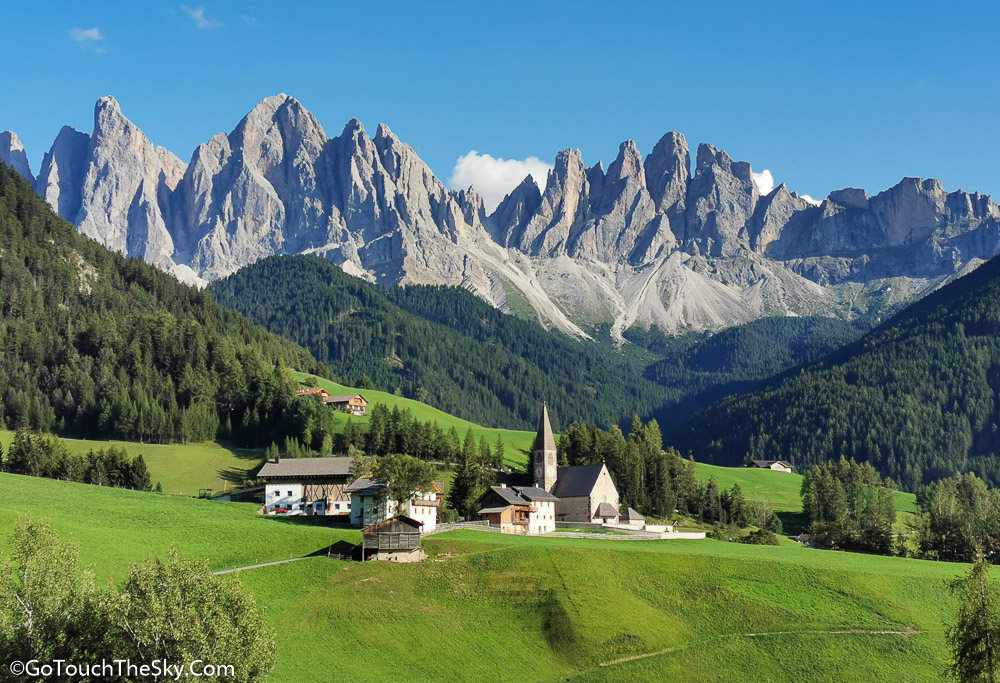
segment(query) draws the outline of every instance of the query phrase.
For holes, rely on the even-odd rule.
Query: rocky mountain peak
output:
[[[34,182],[34,177],[30,169],[30,165],[23,145],[16,134],[11,131],[5,131],[0,134],[0,161],[14,169],[20,175],[30,182]]]
[[[701,143],[698,148],[695,177],[690,181],[685,216],[685,246],[696,252],[716,256],[732,256],[740,250],[749,248],[748,226],[759,198],[759,193],[753,180],[751,166],[745,162],[733,162],[726,152],[706,143]]]
[[[699,144],[693,166],[687,139],[677,131],[664,134],[644,159],[633,140],[623,141],[612,164],[586,166],[579,149],[559,151],[543,191],[529,174],[487,218],[481,197],[472,189],[449,191],[412,149],[382,123],[370,138],[359,120],[349,120],[338,137],[328,138],[318,120],[295,99],[282,93],[260,101],[229,134],[218,134],[196,149],[189,164],[150,142],[111,96],[97,101],[93,136],[64,127],[44,159],[35,186],[59,213],[108,246],[145,259],[177,274],[214,280],[273,253],[322,253],[352,273],[382,283],[440,283],[466,286],[497,306],[531,305],[543,323],[587,339],[572,319],[610,323],[616,340],[630,326],[655,324],[668,332],[721,329],[766,315],[834,315],[851,308],[872,289],[892,281],[894,301],[903,301],[1000,251],[1000,208],[986,195],[944,191],[937,180],[908,179],[873,197],[858,189],[836,190],[817,208],[782,184],[761,198],[748,164],[709,144]],[[0,136],[0,158],[13,162],[23,153],[15,135]]]
[[[618,155],[609,167],[606,175],[609,179],[618,180],[631,178],[645,186],[645,177],[642,158],[634,140],[627,140],[620,144]]]
[[[677,132],[668,132],[658,141],[644,161],[646,184],[658,212],[665,215],[683,233],[682,219],[677,218],[683,214],[686,203],[687,188],[690,178],[690,163],[688,145],[684,136]]]

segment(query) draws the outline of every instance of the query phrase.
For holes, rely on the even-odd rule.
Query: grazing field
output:
[[[774,471],[756,468],[736,467],[723,467],[696,463],[696,475],[699,481],[705,482],[714,477],[720,489],[730,489],[734,483],[738,483],[745,497],[752,499],[762,499],[770,501],[773,508],[782,520],[785,533],[797,533],[805,523],[800,494],[803,478],[801,474]],[[917,508],[915,494],[897,491],[894,499],[897,513],[897,519],[894,528],[897,533],[906,533],[909,529],[908,524],[914,517]]]
[[[626,541],[559,537],[525,538],[463,530],[432,536],[423,541],[432,558],[420,564],[352,563],[320,558],[239,572],[238,579],[251,588],[276,631],[278,650],[272,681],[352,678],[363,680],[677,680],[681,681],[820,680],[937,681],[948,657],[943,630],[954,609],[945,582],[966,569],[961,565],[789,547],[750,546],[712,541]],[[128,562],[166,553],[174,543],[184,557],[207,557],[216,569],[309,555],[335,542],[356,544],[360,533],[258,516],[253,505],[213,502],[0,474],[0,528],[9,529],[17,515],[48,516],[59,534],[80,545],[82,561],[94,564],[100,577],[121,577]],[[6,552],[6,533],[0,540],[0,552]]]
[[[540,680],[803,681],[938,680],[947,656],[943,629],[953,610],[945,584],[964,566],[795,548],[748,546],[711,541],[628,541],[509,537],[470,531],[444,534],[424,540],[435,557],[419,565],[359,564],[316,559],[241,573],[241,578],[269,608],[268,617],[278,628],[278,657],[274,680],[303,679],[323,670],[329,678],[432,680]]]
[[[363,390],[346,386],[318,377],[317,386],[324,388],[333,395],[339,395],[361,393],[369,402],[369,410],[372,404],[381,403],[391,407],[409,408],[417,419],[427,422],[436,422],[447,432],[451,427],[455,427],[461,439],[471,427],[477,441],[483,435],[492,448],[499,434],[505,444],[505,462],[510,466],[523,467],[528,461],[528,452],[535,436],[535,432],[483,427],[456,417],[418,401],[396,396],[390,393],[372,390]],[[349,418],[367,426],[368,417],[351,417],[344,413],[338,413],[338,426],[342,428]],[[295,372],[295,376],[300,382],[311,375]]]
[[[89,451],[114,446],[124,447],[131,457],[141,454],[146,461],[153,484],[159,482],[166,493],[195,496],[201,488],[211,488],[216,491],[223,490],[241,482],[258,468],[264,458],[262,451],[231,448],[212,442],[180,444],[152,444],[111,440],[62,439],[66,444],[71,454],[85,454]],[[11,431],[0,430],[0,441],[5,453],[14,435]]]
[[[303,556],[328,547],[334,534],[330,529],[313,526],[291,518],[265,518],[256,514],[257,505],[250,503],[227,503],[73,483],[4,473],[0,473],[0,547],[5,548],[15,519],[19,516],[48,517],[61,536],[79,545],[81,561],[94,564],[99,575],[121,576],[129,563],[151,556],[166,556],[173,543],[185,557],[207,558],[214,570]],[[342,531],[339,536],[360,540],[360,532]]]

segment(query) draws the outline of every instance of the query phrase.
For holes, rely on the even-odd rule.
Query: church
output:
[[[557,521],[562,522],[616,525],[620,523],[619,496],[606,464],[602,464],[558,468],[556,445],[548,414],[547,406],[543,404],[536,435],[532,447],[531,473],[533,477],[533,486],[491,486],[478,500],[480,517],[504,533],[527,534],[544,534],[555,530]]]
[[[619,495],[605,463],[558,468],[557,449],[548,414],[547,406],[543,404],[536,435],[532,448],[533,486],[550,493],[556,497],[556,520],[562,522],[573,522],[603,524],[619,524]]]

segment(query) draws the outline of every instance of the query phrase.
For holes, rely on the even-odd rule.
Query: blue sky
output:
[[[980,190],[1000,197],[1000,142],[996,131],[1000,98],[1000,54],[995,45],[1000,4],[715,2],[655,3],[568,2],[442,3],[283,2],[274,4],[190,0],[188,5],[169,2],[17,3],[4,9],[5,95],[0,101],[0,129],[13,129],[25,142],[34,170],[63,123],[90,132],[94,100],[110,93],[152,140],[187,160],[196,145],[220,130],[228,132],[262,97],[283,91],[296,96],[335,136],[350,117],[358,117],[372,133],[377,122],[385,122],[447,182],[459,157],[473,151],[509,159],[536,157],[550,163],[559,148],[580,147],[587,163],[612,161],[622,140],[634,138],[644,155],[666,130],[682,131],[691,143],[710,141],[797,191],[819,197],[845,185],[880,191],[907,175],[940,177],[947,189]]]

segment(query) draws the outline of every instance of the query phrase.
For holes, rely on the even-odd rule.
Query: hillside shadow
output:
[[[319,550],[308,556],[320,556],[335,555],[357,557],[360,553],[360,549],[356,545],[344,540],[339,540],[325,549]]]
[[[796,536],[804,532],[806,526],[808,521],[804,512],[781,511],[775,513],[781,521],[782,525],[783,534],[787,536]]]
[[[264,456],[264,450],[241,449],[226,445],[222,445],[236,459],[247,463],[246,469],[233,467],[217,470],[217,476],[224,481],[237,485],[242,484],[249,479],[253,479],[263,464]]]

